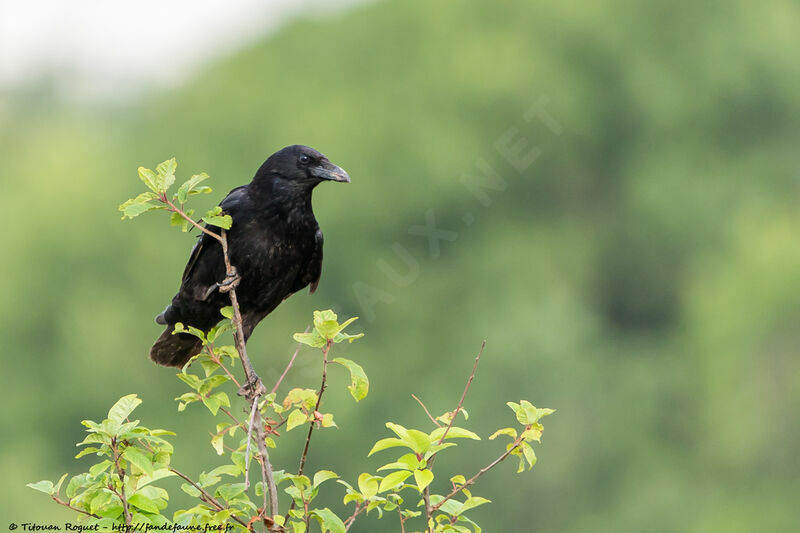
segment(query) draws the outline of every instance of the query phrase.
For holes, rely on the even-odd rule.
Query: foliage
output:
[[[368,336],[333,353],[364,363],[372,385],[367,401],[331,407],[342,430],[321,432],[330,446],[353,451],[336,458],[335,472],[359,472],[369,446],[360,440],[390,420],[415,428],[420,425],[392,390],[401,383],[441,410],[451,408],[465,357],[486,337],[491,347],[468,399],[472,431],[488,436],[499,401],[527,398],[569,413],[547,423],[546,460],[534,476],[484,475],[479,493],[496,502],[472,510],[485,530],[514,531],[522,524],[560,533],[666,531],[791,531],[796,528],[800,394],[800,268],[797,139],[800,123],[800,65],[792,51],[800,47],[800,4],[794,1],[705,3],[672,1],[572,3],[549,0],[450,4],[412,1],[363,4],[332,16],[308,11],[274,32],[210,62],[166,91],[151,85],[131,99],[127,80],[111,102],[90,98],[63,72],[26,87],[0,91],[0,206],[12,229],[6,232],[0,269],[2,361],[13,377],[5,381],[0,465],[6,485],[0,517],[64,521],[72,513],[49,505],[24,483],[74,469],[67,445],[82,439],[81,418],[102,418],[98,408],[133,390],[144,400],[139,418],[177,431],[172,440],[184,466],[209,464],[201,405],[173,420],[174,375],[152,369],[145,353],[157,331],[151,319],[168,302],[194,240],[191,234],[156,232],[160,216],[137,218],[138,230],[116,222],[116,203],[149,189],[130,174],[140,162],[179,158],[178,185],[198,169],[212,173],[214,194],[191,197],[199,217],[229,189],[246,182],[267,154],[294,141],[319,148],[349,171],[355,186],[319,188],[313,203],[327,240],[323,280],[315,295],[297,294],[282,305],[247,343],[273,382],[294,350],[289,333],[305,329],[311,310],[333,308],[343,317],[356,316]],[[509,184],[505,191],[487,190],[492,205],[480,205],[458,180],[482,158]],[[512,127],[542,154],[521,174],[499,155],[494,143]],[[424,236],[407,234],[408,227],[424,225],[425,209],[434,208],[437,227],[460,232],[432,259]],[[391,295],[392,303],[377,302],[371,318],[354,294],[354,280]],[[563,128],[561,136],[522,114],[539,102]],[[284,386],[307,387],[308,355],[301,353]],[[188,507],[189,497],[175,487],[169,505]],[[452,452],[460,460],[481,444],[470,442]],[[351,533],[376,531],[357,520]],[[747,420],[748,431],[730,422],[732,416]],[[476,217],[471,227],[460,222],[467,211]],[[337,386],[328,401],[349,394]],[[311,455],[312,472],[326,466]]]
[[[176,434],[165,430],[149,430],[129,417],[141,401],[135,394],[124,396],[111,409],[103,422],[82,421],[90,434],[77,446],[86,446],[75,458],[93,454],[100,459],[86,472],[71,477],[63,499],[60,489],[68,474],[55,483],[45,480],[27,486],[50,495],[55,502],[76,511],[87,526],[108,529],[147,526],[255,531],[259,523],[268,531],[307,532],[316,523],[321,532],[344,533],[358,517],[375,511],[378,518],[397,515],[401,531],[412,530],[409,520],[420,518],[413,527],[433,533],[482,531],[466,512],[491,501],[472,494],[470,487],[489,470],[510,456],[519,457],[518,473],[533,467],[537,459],[530,443],[540,441],[543,429],[540,419],[554,410],[536,408],[526,400],[508,403],[522,428],[503,427],[488,437],[490,441],[503,434],[511,439],[499,457],[468,479],[463,474],[449,475],[449,491],[440,494],[430,491],[436,478],[433,468],[437,455],[458,445],[453,439],[482,440],[478,434],[454,424],[459,413],[469,417],[462,405],[478,365],[479,355],[457,408],[430,420],[436,427],[430,432],[387,421],[386,426],[395,436],[377,440],[368,455],[399,447],[399,455],[372,473],[362,472],[352,485],[330,469],[320,469],[312,477],[303,472],[314,429],[337,427],[333,413],[320,411],[327,384],[328,364],[344,366],[350,376],[348,391],[357,403],[369,393],[369,380],[361,365],[344,357],[328,358],[334,345],[346,341],[350,344],[364,335],[344,332],[358,317],[340,321],[332,310],[314,311],[311,331],[293,334],[297,343],[318,349],[322,357],[322,383],[319,389],[291,388],[279,402],[277,393],[283,374],[270,392],[262,394],[232,373],[238,359],[246,369],[250,363],[244,347],[234,289],[230,289],[232,305],[220,310],[221,323],[206,332],[177,322],[173,332],[193,335],[201,341],[203,349],[186,363],[177,377],[191,390],[176,397],[179,413],[194,404],[203,404],[216,423],[209,442],[223,463],[201,473],[196,481],[172,466],[173,446],[163,437]],[[208,175],[192,175],[170,198],[169,189],[174,183],[177,164],[174,158],[157,165],[155,172],[140,166],[138,175],[150,190],[125,202],[118,208],[129,220],[151,210],[169,210],[184,230],[190,225],[213,235],[227,251],[225,236],[210,232],[212,225],[228,230],[234,221],[218,208],[210,210],[202,219],[208,225],[203,229],[184,207],[190,194],[210,191],[196,185]],[[298,472],[273,471],[266,449],[279,447],[282,426],[286,433],[306,426],[308,430]],[[153,483],[175,475],[184,480],[180,490],[198,501],[194,506],[167,514],[169,491]],[[332,479],[344,487],[343,506],[353,505],[352,514],[314,505],[322,485]],[[239,394],[253,402],[248,419],[238,418],[226,387],[236,386]],[[261,467],[262,481],[250,483],[250,466],[254,459]],[[281,487],[290,504],[284,515],[274,494]],[[227,332],[233,332],[235,345],[220,343]],[[226,417],[223,422],[215,421],[221,412]]]

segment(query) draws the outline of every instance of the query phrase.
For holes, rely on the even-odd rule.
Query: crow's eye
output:
[[[311,158],[307,155],[302,155],[299,159],[300,162],[304,164],[306,164],[310,162]]]

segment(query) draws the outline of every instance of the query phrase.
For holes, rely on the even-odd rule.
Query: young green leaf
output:
[[[108,419],[120,425],[125,420],[136,407],[142,403],[142,400],[135,394],[131,394],[122,397],[112,406],[108,412]]]
[[[340,518],[328,508],[321,509],[314,509],[308,514],[319,521],[321,529],[323,533],[345,533],[346,529],[344,524]]]
[[[332,360],[333,363],[339,364],[345,367],[349,370],[351,378],[351,384],[347,387],[352,397],[357,401],[359,401],[367,396],[369,389],[369,381],[362,367],[353,361],[340,357]]]
[[[176,160],[174,157],[157,165],[156,169],[157,175],[157,183],[159,187],[159,192],[164,192],[171,187],[175,180],[175,173],[177,166]]]
[[[205,223],[225,229],[230,229],[233,221],[230,215],[223,215],[221,206],[216,206],[216,207],[208,211],[202,219]]]
[[[148,476],[152,476],[154,469],[151,460],[139,450],[133,446],[126,448],[121,457],[123,457],[138,468]]]
[[[387,475],[381,480],[378,491],[380,493],[393,489],[402,484],[408,477],[412,475],[412,472],[405,470],[398,470]]]
[[[26,486],[35,490],[42,492],[46,494],[54,494],[54,485],[52,481],[47,480],[43,480],[35,483],[28,483]]]
[[[431,483],[434,478],[433,472],[427,469],[417,470],[413,472],[416,484],[418,489],[420,493]]]

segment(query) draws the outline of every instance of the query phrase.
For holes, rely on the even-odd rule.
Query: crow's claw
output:
[[[240,284],[241,278],[235,268],[236,267],[231,267],[232,269],[230,273],[228,273],[223,281],[216,284],[217,287],[221,293],[226,293],[234,289]]]

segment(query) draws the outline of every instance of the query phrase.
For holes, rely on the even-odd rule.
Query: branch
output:
[[[215,239],[222,244],[222,237],[202,226],[190,217],[180,208],[176,206],[167,198],[166,193],[162,193],[162,195],[159,199],[170,207],[170,211],[177,213],[193,226],[199,229],[199,230]]]
[[[477,355],[470,375],[468,379],[457,406],[453,413],[449,423],[437,444],[442,444],[453,425],[459,412],[462,408],[465,398],[476,373],[479,362],[487,341],[484,340]],[[425,507],[427,523],[425,528],[429,528],[430,521],[434,512],[441,506],[442,502],[431,508],[430,499],[430,486],[426,486],[423,492],[423,496]],[[427,467],[431,472],[436,458],[436,454],[434,454],[427,463]],[[453,496],[451,495],[443,501]]]
[[[270,393],[275,393],[279,387],[289,370],[292,366],[297,356],[302,345],[302,343],[298,342],[297,347],[287,366],[275,384]],[[309,331],[309,327],[306,327],[304,333],[307,333]]]
[[[258,397],[253,400],[251,415],[247,433],[247,441],[245,459],[246,468],[245,469],[245,490],[249,489],[250,485],[249,478],[250,450],[252,433],[256,412],[258,408]]]
[[[257,405],[258,398],[266,392],[262,382],[256,373],[247,354],[243,329],[243,323],[234,283],[226,288],[229,295],[234,314],[233,321],[235,327],[234,338],[237,351],[242,361],[246,379],[246,384],[238,392],[254,403],[254,411],[251,415],[253,422],[251,427],[255,427],[261,463],[262,478],[267,489],[264,493],[264,513],[269,513],[269,518],[278,512],[277,487],[275,483],[268,452],[266,448],[266,436],[262,417]],[[230,261],[226,232],[222,229],[219,241],[222,247],[227,276],[233,278],[238,276]],[[267,509],[267,495],[269,495],[269,512]]]
[[[452,498],[464,489],[472,485],[483,475],[505,459],[524,442],[524,438],[518,437],[513,443],[511,447],[509,447],[507,451],[485,467],[480,470],[463,484],[454,489],[438,503],[431,508],[431,514],[437,511],[444,503]]]
[[[327,376],[328,353],[332,345],[332,340],[328,339],[326,346],[322,349],[323,355],[323,365],[321,385],[317,395],[317,401],[315,406],[314,413],[318,412],[320,407],[323,394],[326,388]],[[306,462],[311,439],[315,425],[315,421],[311,421],[303,450],[297,475],[302,477]],[[290,507],[289,511],[293,510],[295,506],[294,500]],[[287,511],[285,521],[288,520],[289,515]]]
[[[169,467],[169,470],[177,475],[186,481],[201,493],[200,499],[205,502],[216,507],[218,511],[228,509],[221,504],[211,495],[189,477],[173,467]],[[231,518],[252,532],[252,527],[235,515],[231,514],[230,517]]]
[[[119,460],[120,457],[116,445],[116,440],[112,437],[111,446],[115,466],[116,468],[117,474],[120,480],[120,491],[118,492],[109,484],[109,488],[117,494],[122,502],[125,521],[126,525],[130,526],[132,520],[127,499],[125,494],[124,485],[124,479],[125,475],[120,465]]]
[[[327,374],[327,367],[328,361],[327,356],[333,342],[329,339],[323,351],[323,361],[322,382],[317,396],[317,400],[314,411],[315,413],[319,411],[321,403],[322,396],[326,388]],[[307,458],[310,442],[315,425],[313,420],[310,424],[304,448],[302,455],[298,472],[298,476],[303,475],[304,468]]]
[[[462,406],[468,391],[473,380],[481,357],[487,341],[484,340],[476,357],[473,367],[459,402],[445,431],[437,444],[442,444],[453,424],[459,412],[462,408]]]
[[[429,418],[437,427],[441,427],[441,424],[434,418],[426,407],[423,403],[418,397],[413,394],[411,394],[412,398],[413,398],[418,402],[425,412]]]
[[[73,506],[68,502],[66,502],[55,495],[51,495],[52,499],[57,503],[66,507],[72,510],[86,515],[92,517],[100,519],[101,517],[95,514]]]
[[[346,519],[344,523],[345,527],[345,531],[349,531],[350,528],[359,514],[365,510],[367,506],[365,501],[365,504],[357,504],[355,509],[352,515]]]

